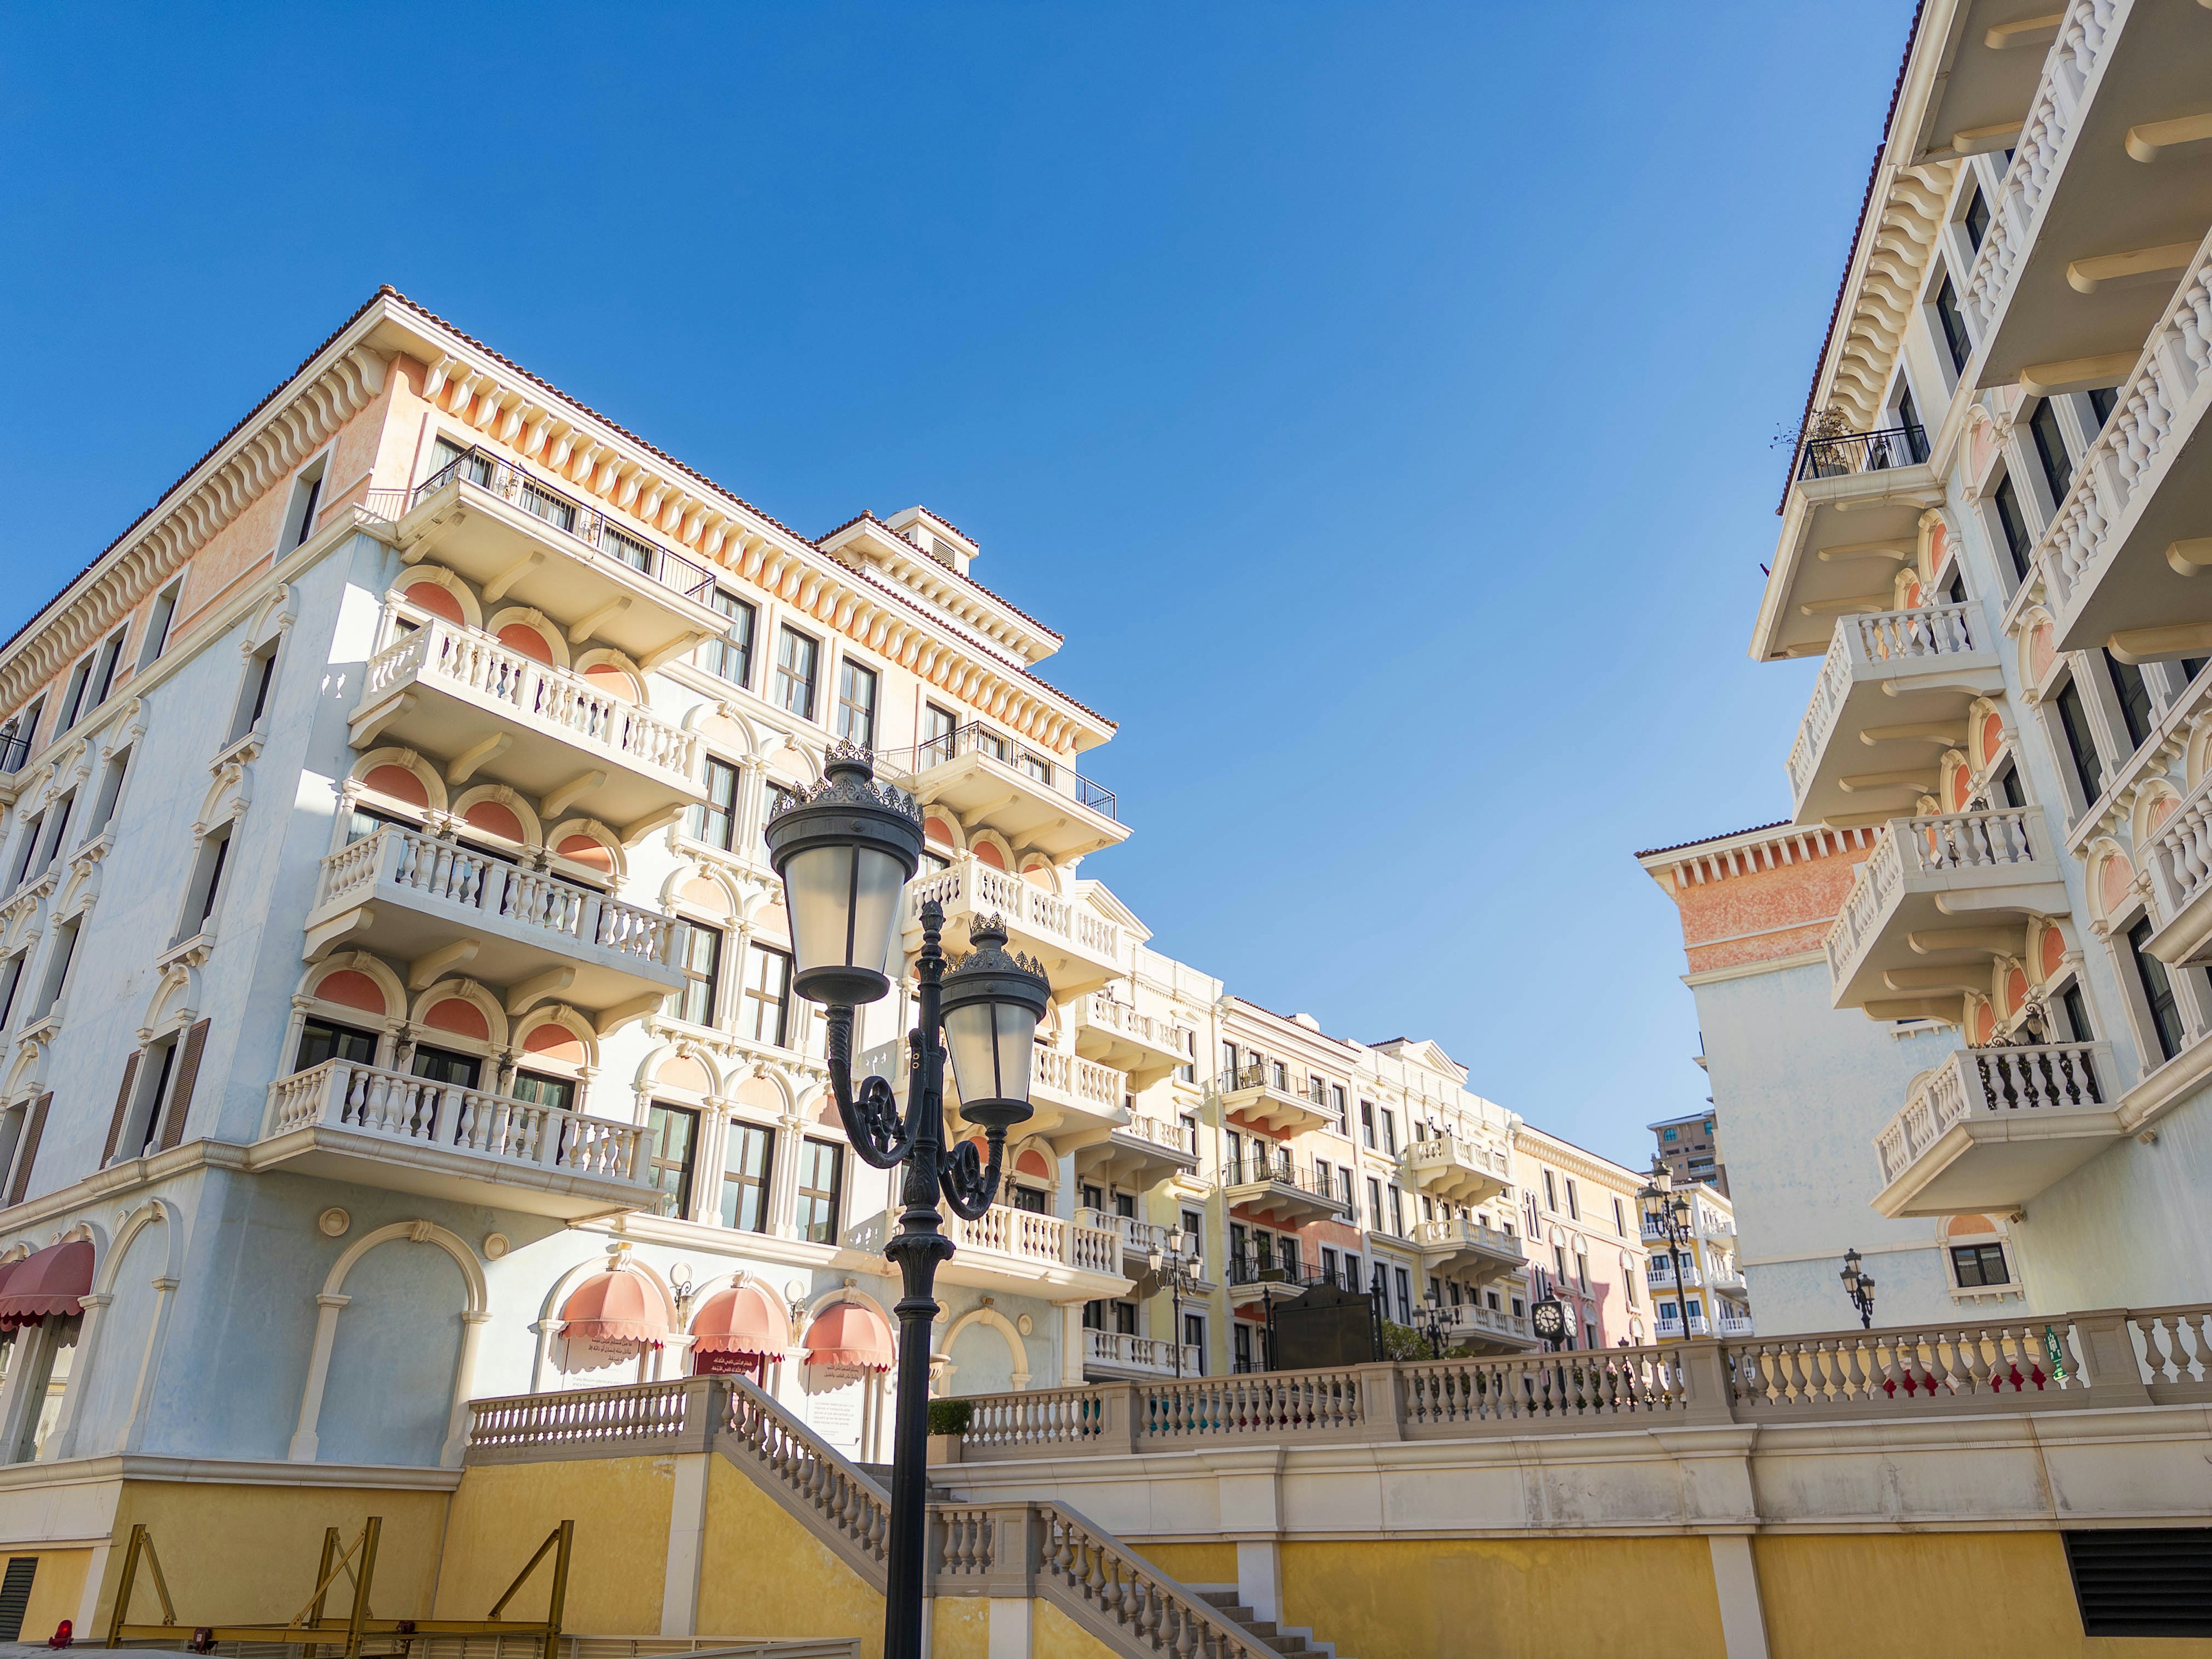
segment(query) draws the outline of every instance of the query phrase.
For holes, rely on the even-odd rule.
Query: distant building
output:
[[[1715,1188],[1725,1197],[1729,1191],[1725,1163],[1719,1146],[1717,1111],[1711,1110],[1656,1121],[1647,1126],[1656,1137],[1657,1157],[1678,1184],[1698,1182]]]

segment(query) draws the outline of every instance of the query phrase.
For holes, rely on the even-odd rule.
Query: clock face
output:
[[[1564,1336],[1567,1328],[1565,1308],[1557,1299],[1547,1297],[1534,1304],[1530,1310],[1532,1327],[1539,1336],[1550,1340]]]

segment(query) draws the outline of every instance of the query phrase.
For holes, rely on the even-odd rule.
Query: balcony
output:
[[[1680,1339],[1685,1335],[1685,1321],[1680,1316],[1671,1317],[1661,1316],[1654,1321],[1655,1338],[1658,1340]],[[1688,1316],[1686,1334],[1692,1337],[1704,1337],[1712,1334],[1706,1316],[1699,1314]]]
[[[572,1222],[651,1206],[657,1191],[641,1174],[642,1129],[493,1093],[443,1085],[392,1071],[334,1060],[270,1084],[261,1136],[251,1149],[252,1165]]]
[[[1325,1181],[1312,1168],[1285,1153],[1274,1157],[1255,1154],[1225,1163],[1223,1176],[1225,1200],[1230,1207],[1278,1227],[1291,1228],[1324,1219],[1345,1219],[1350,1212],[1350,1200],[1338,1190],[1337,1182],[1349,1178],[1346,1172],[1334,1170]]]
[[[1983,359],[1977,385],[2035,384],[2043,370],[2136,349],[2158,316],[2179,271],[2172,247],[2195,245],[2212,222],[2212,163],[2201,143],[2206,23],[2187,7],[2113,4],[2112,0],[2069,0],[2000,188],[1990,200],[1993,217],[1958,295]]]
[[[1724,1316],[1719,1317],[1714,1322],[1716,1334],[1722,1338],[1748,1337],[1754,1334],[1753,1318],[1749,1316]]]
[[[1304,1278],[1300,1266],[1295,1260],[1279,1263],[1272,1259],[1231,1255],[1228,1268],[1227,1293],[1231,1308],[1261,1306],[1272,1302],[1289,1301],[1304,1293],[1310,1281]]]
[[[1112,1127],[1103,1140],[1089,1144],[1076,1152],[1077,1174],[1085,1180],[1131,1190],[1145,1190],[1175,1175],[1194,1176],[1199,1164],[1194,1130],[1179,1121],[1139,1115]]]
[[[1539,1344],[1526,1316],[1470,1303],[1442,1308],[1443,1318],[1443,1340],[1446,1347],[1462,1346],[1479,1352],[1519,1352],[1534,1348]]]
[[[1075,1043],[1077,1053],[1127,1074],[1133,1090],[1141,1091],[1195,1059],[1189,1030],[1160,1018],[1142,1013],[1105,992],[1095,992],[1075,1005]]]
[[[939,1281],[1042,1298],[1058,1304],[1119,1298],[1132,1290],[1132,1280],[1121,1272],[1121,1240],[1116,1232],[1003,1205],[994,1205],[973,1222],[945,1211],[942,1228],[956,1246],[956,1255],[939,1267]],[[899,1227],[901,1209],[895,1206],[869,1217],[848,1231],[846,1247],[879,1256]]]
[[[472,449],[420,485],[396,529],[403,559],[410,563],[428,558],[478,585],[488,605],[503,602],[536,609],[562,625],[572,645],[592,641],[623,651],[643,668],[652,669],[724,630],[726,621],[710,606],[714,580],[709,568],[665,550],[603,512],[486,451]]]
[[[917,748],[878,753],[877,775],[911,792],[922,805],[943,805],[967,824],[988,824],[1017,844],[1047,853],[1059,861],[1119,844],[1130,832],[1117,818],[1115,797],[1078,772],[1066,758],[1034,750],[983,725],[970,723]]]
[[[1745,1294],[1747,1288],[1746,1278],[1741,1268],[1732,1264],[1725,1264],[1714,1269],[1710,1277],[1710,1285],[1716,1291],[1739,1296]]]
[[[1146,1380],[1164,1376],[1196,1376],[1203,1374],[1203,1358],[1199,1347],[1124,1333],[1087,1328],[1084,1328],[1083,1373],[1085,1381]]]
[[[1873,1204],[1885,1217],[1938,1216],[1980,1211],[2001,1213],[2019,1207],[2113,1144],[2122,1135],[2110,1045],[2069,1043],[2047,1046],[1958,1050],[1914,1083],[1905,1105],[1874,1139],[1884,1185]]]
[[[1135,1218],[1082,1206],[1075,1212],[1075,1222],[1080,1226],[1114,1233],[1119,1240],[1125,1270],[1134,1279],[1149,1273],[1149,1258],[1156,1252],[1164,1256],[1169,1253],[1171,1228]]]
[[[2173,968],[2212,960],[2212,775],[2191,793],[2156,832],[2142,858],[2151,881],[2150,906],[2154,929],[2148,942],[2148,953]]]
[[[2007,809],[1974,813],[1892,819],[1861,868],[1826,941],[1834,1006],[1861,1007],[1872,1018],[1959,1018],[1963,992],[1988,988],[1990,962],[2007,947],[1996,925],[2067,914],[2069,903],[2043,817],[2036,809]]]
[[[2123,380],[2112,415],[2081,459],[2036,555],[2048,586],[2058,648],[2069,651],[2108,647],[2126,660],[2142,661],[2203,655],[2212,643],[2212,584],[2204,580],[2212,556],[2212,426],[2204,417],[2212,397],[2212,240],[2196,248],[2166,314],[2130,368],[2112,378]]]
[[[471,978],[535,997],[550,995],[607,1017],[632,1018],[684,983],[680,964],[684,928],[680,921],[419,831],[388,826],[325,857],[306,927],[305,957],[312,961],[338,946],[368,949],[409,963],[408,982],[428,986],[443,971],[465,969]]]
[[[1501,1147],[1483,1146],[1447,1134],[1411,1142],[1401,1157],[1401,1172],[1407,1183],[1417,1191],[1452,1204],[1473,1207],[1510,1191],[1508,1153]]]
[[[1967,709],[1976,696],[2001,694],[2004,684],[1996,650],[1967,605],[1945,605],[1837,618],[1829,649],[1788,762],[1796,822],[1865,821],[1937,789],[1940,755],[1945,747],[1965,745]]]
[[[1116,1125],[1127,1121],[1127,1081],[1123,1073],[1075,1054],[1040,1047],[1032,1050],[1031,1101],[1035,1114],[1024,1130],[1048,1135],[1058,1152],[1064,1153],[1104,1140]]]
[[[1420,1222],[1413,1227],[1412,1242],[1421,1255],[1424,1269],[1429,1273],[1450,1273],[1478,1285],[1520,1270],[1527,1262],[1522,1241],[1514,1235],[1493,1229],[1480,1221],[1455,1218]]]
[[[1920,514],[1942,500],[1922,428],[1916,426],[1863,433],[1824,434],[1806,440],[1796,456],[1784,501],[1784,526],[1754,635],[1753,655],[1764,661],[1812,655],[1829,648],[1837,617],[1891,611],[1896,604],[1896,575],[1917,553]]]
[[[1055,896],[1030,882],[967,856],[944,871],[920,877],[909,884],[905,945],[910,955],[921,947],[921,907],[933,898],[944,908],[946,947],[966,949],[969,927],[979,918],[1000,917],[1005,924],[1010,948],[1038,959],[1048,974],[1055,998],[1064,1000],[1097,989],[1126,973],[1121,929],[1083,904]]]
[[[1700,1288],[1704,1281],[1700,1269],[1692,1263],[1685,1265],[1679,1276],[1668,1256],[1651,1257],[1646,1271],[1647,1286],[1653,1291]]]
[[[1322,1088],[1310,1083],[1304,1091],[1291,1088],[1286,1071],[1281,1072],[1266,1063],[1243,1068],[1231,1076],[1225,1073],[1221,1101],[1223,1110],[1274,1135],[1286,1135],[1305,1130],[1337,1126],[1339,1120]]]
[[[436,619],[398,638],[368,663],[363,695],[350,717],[350,741],[357,749],[393,741],[441,759],[449,781],[459,785],[482,770],[542,803],[549,822],[574,810],[617,826],[651,825],[699,797],[696,737],[635,703],[603,693],[580,675],[534,660],[471,630]]]

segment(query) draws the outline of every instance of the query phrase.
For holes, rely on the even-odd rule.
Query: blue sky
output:
[[[12,9],[0,70],[0,310],[13,321],[0,469],[11,507],[0,549],[0,631],[11,631],[380,283],[386,281],[806,532],[925,501],[982,543],[975,575],[1069,637],[1045,676],[1122,725],[1085,769],[1118,793],[1132,841],[1085,863],[1158,930],[1155,942],[1260,1002],[1359,1039],[1433,1036],[1492,1097],[1595,1149],[1641,1164],[1647,1121],[1705,1098],[1674,911],[1631,854],[1785,814],[1784,758],[1814,669],[1753,666],[1745,654],[1787,457],[1770,442],[1799,415],[1905,38],[1910,0],[1824,4],[538,8],[468,23],[450,9]]]

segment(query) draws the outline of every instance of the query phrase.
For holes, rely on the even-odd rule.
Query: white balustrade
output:
[[[2023,1111],[2053,1112],[2104,1105],[2112,1081],[2109,1044],[2073,1042],[2043,1046],[1960,1049],[1917,1082],[1904,1108],[1875,1135],[1875,1145],[1885,1184],[1898,1180],[1954,1125],[1976,1118],[1999,1119]]]
[[[1127,1123],[1117,1126],[1112,1132],[1115,1137],[1140,1140],[1187,1157],[1195,1157],[1191,1131],[1181,1122],[1139,1115],[1133,1117]]]
[[[1084,1329],[1085,1361],[1168,1376],[1200,1374],[1203,1369],[1200,1352],[1197,1347],[1125,1333],[1087,1328]],[[1178,1346],[1180,1346],[1180,1368],[1178,1371]]]
[[[2212,775],[2208,775],[2184,800],[2151,838],[2144,860],[2150,879],[2152,906],[2157,925],[2162,927],[2212,888]]]
[[[1457,1332],[1462,1338],[1496,1335],[1528,1339],[1534,1334],[1525,1315],[1516,1315],[1502,1309],[1492,1309],[1480,1303],[1470,1302],[1443,1309],[1446,1332]]]
[[[581,675],[535,660],[480,633],[435,619],[418,627],[372,659],[367,668],[368,695],[371,699],[416,678],[439,681],[498,705],[510,717],[591,752],[688,781],[696,770],[697,737],[635,702],[599,690]]]
[[[465,1152],[493,1163],[542,1169],[605,1180],[636,1181],[643,1129],[537,1103],[334,1059],[270,1085],[264,1138],[308,1127],[342,1129],[386,1139]]]
[[[1905,611],[1839,617],[1787,764],[1795,801],[1802,802],[1856,676],[1875,665],[1926,659],[1931,661],[1984,648],[1974,639],[1968,605],[1946,604]]]
[[[1091,994],[1085,1006],[1086,1024],[1120,1032],[1153,1048],[1178,1054],[1191,1054],[1186,1041],[1186,1029],[1163,1018],[1142,1013],[1103,992]]]
[[[318,911],[356,898],[364,901],[378,890],[396,890],[415,899],[502,919],[544,935],[549,946],[595,946],[623,957],[672,967],[678,961],[683,925],[672,916],[636,907],[539,871],[525,868],[424,832],[388,825],[324,858],[315,904]]]
[[[1841,910],[1824,940],[1832,981],[1840,983],[1871,944],[1893,908],[1906,879],[1949,872],[2014,867],[2027,878],[2037,873],[2026,866],[2051,864],[2047,858],[2039,858],[2029,833],[2029,809],[2008,808],[1994,811],[1891,820],[1882,830],[1865,864],[1861,866]]]
[[[1089,1272],[1120,1277],[1122,1236],[1112,1228],[1079,1222],[1073,1225],[1057,1218],[1002,1205],[992,1205],[981,1217],[970,1220],[946,1212],[943,1225],[958,1250],[983,1252],[1036,1264],[1061,1265]],[[846,1241],[849,1248],[879,1253],[898,1228],[896,1210],[878,1212],[853,1231]]]
[[[1416,1223],[1412,1231],[1412,1242],[1424,1249],[1438,1250],[1464,1246],[1479,1247],[1519,1259],[1524,1255],[1522,1241],[1517,1237],[1491,1227],[1487,1223],[1478,1218],[1452,1217]]]
[[[1715,1322],[1717,1334],[1723,1337],[1746,1337],[1753,1334],[1753,1319],[1748,1316],[1721,1316]]]
[[[922,905],[934,899],[949,916],[963,912],[977,915],[998,914],[1012,929],[1044,936],[1075,946],[1091,957],[1118,960],[1120,953],[1119,927],[1080,906],[1049,893],[1024,878],[993,868],[969,856],[940,872],[909,884],[909,917],[918,921]]]

